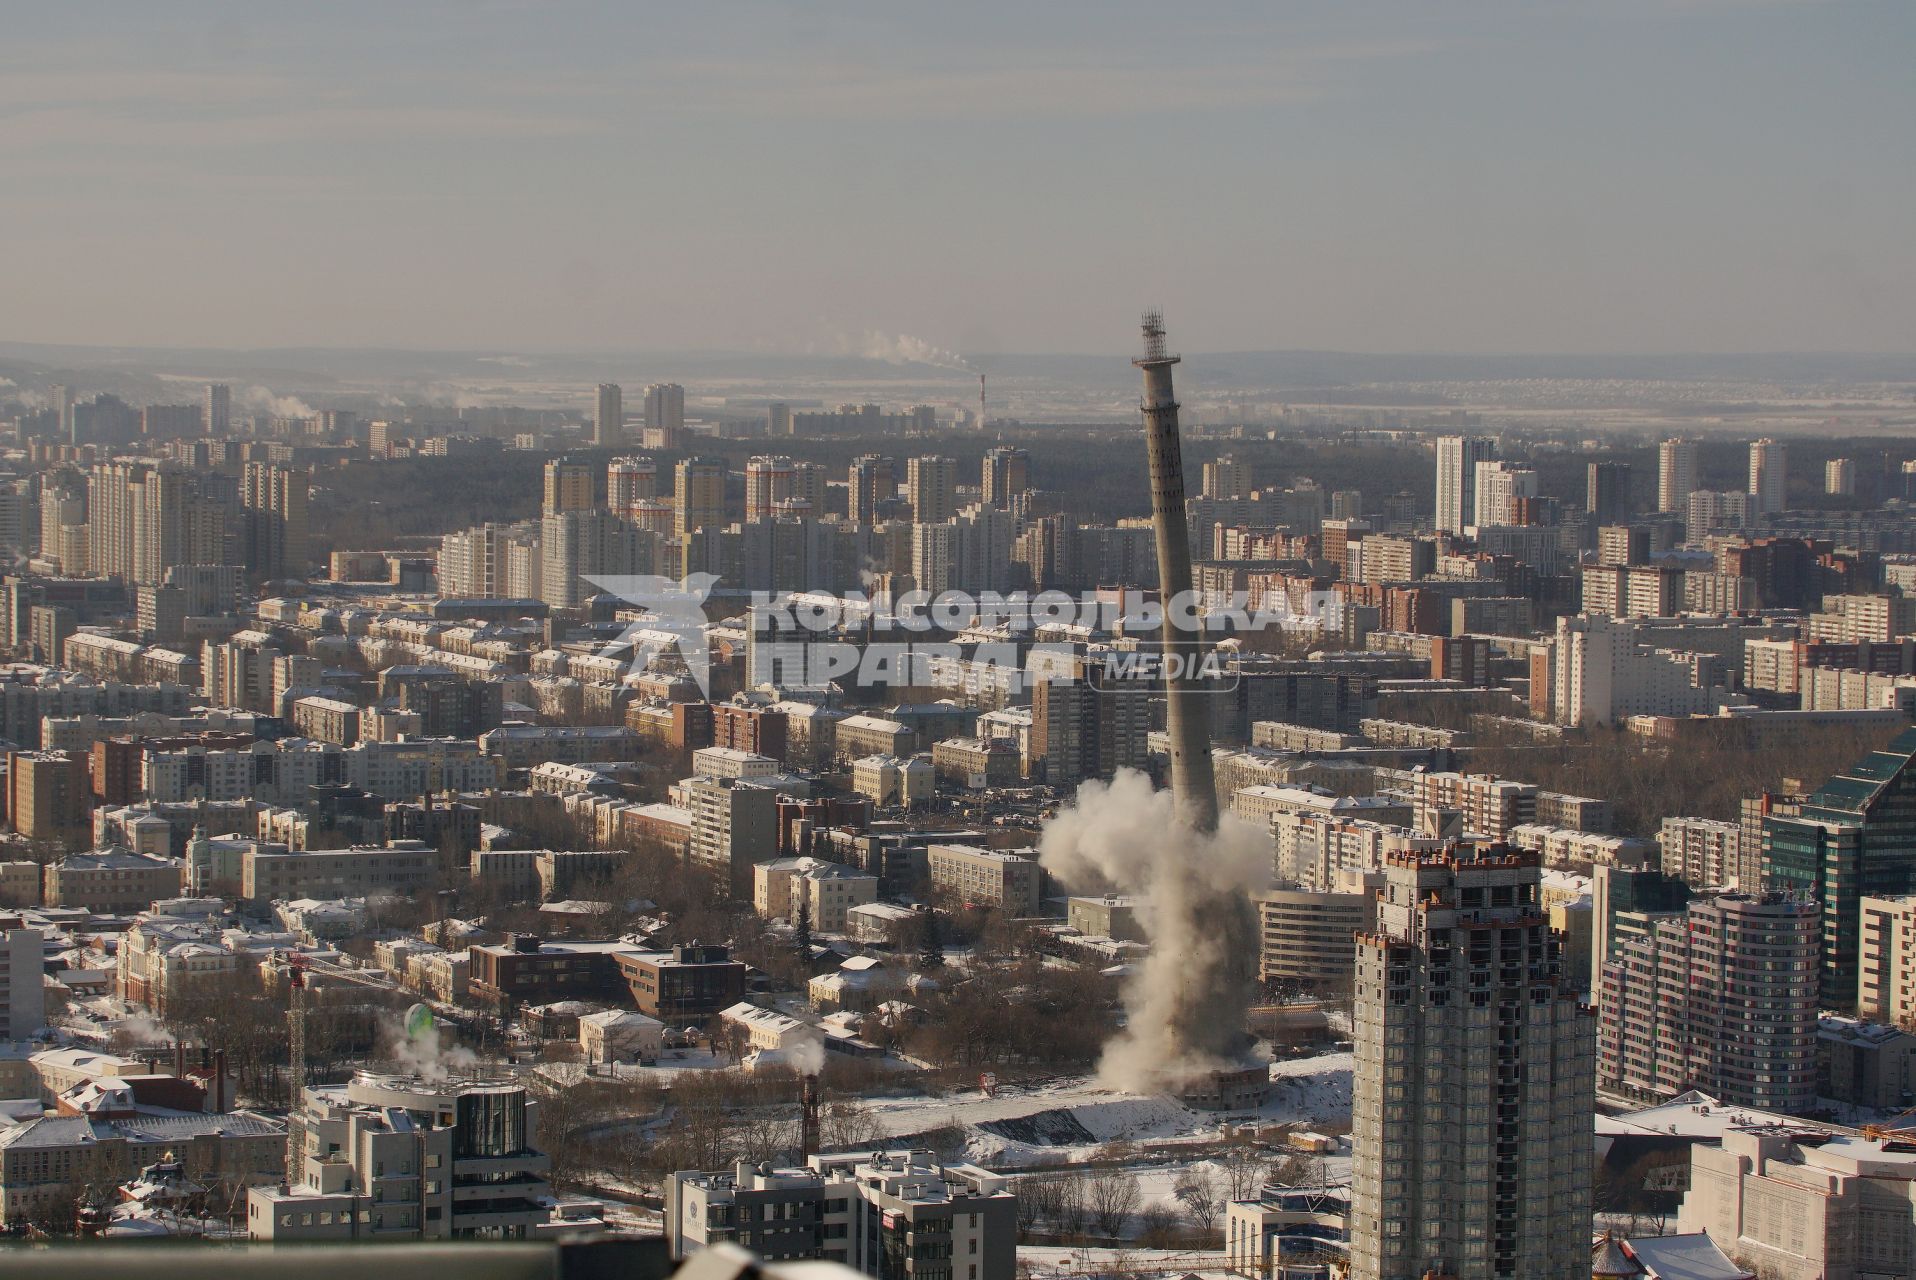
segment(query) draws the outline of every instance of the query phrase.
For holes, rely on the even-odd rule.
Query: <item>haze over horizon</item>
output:
[[[1095,5],[799,8],[533,5],[344,5],[277,11],[205,3],[23,11],[0,58],[0,221],[17,247],[0,300],[0,338],[16,342],[160,347],[551,351],[711,351],[854,356],[904,335],[949,351],[1059,354],[1128,352],[1140,304],[1161,303],[1184,350],[1529,353],[1898,352],[1916,349],[1916,262],[1906,228],[1916,203],[1914,6],[1805,0],[1624,0],[1598,7],[1557,4],[1200,6]]]

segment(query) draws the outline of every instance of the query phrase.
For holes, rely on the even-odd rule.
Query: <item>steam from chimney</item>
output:
[[[439,1025],[429,1024],[412,1030],[397,1017],[382,1018],[382,1032],[391,1045],[391,1056],[394,1068],[401,1073],[415,1076],[430,1083],[441,1082],[453,1076],[473,1073],[480,1065],[477,1056],[468,1048],[446,1043]]]
[[[885,333],[875,330],[867,330],[847,344],[853,352],[865,358],[883,361],[894,365],[919,364],[968,373],[976,372],[963,356],[910,335]]]
[[[268,387],[256,385],[246,388],[240,398],[243,405],[254,412],[277,417],[302,419],[315,417],[318,412],[297,397],[277,395]]]
[[[1197,833],[1169,790],[1156,791],[1147,775],[1121,769],[1109,784],[1089,780],[1046,828],[1039,847],[1041,865],[1078,891],[1118,891],[1133,896],[1138,921],[1152,948],[1124,989],[1127,1027],[1105,1047],[1098,1074],[1108,1085],[1137,1093],[1182,1088],[1210,1071],[1236,1064],[1252,990],[1244,949],[1256,945],[1241,926],[1248,893],[1269,883],[1269,838],[1253,825],[1227,813],[1212,832]]]

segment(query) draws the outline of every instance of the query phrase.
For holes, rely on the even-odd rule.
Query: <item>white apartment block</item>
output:
[[[1809,638],[1813,641],[1847,644],[1863,641],[1886,643],[1916,632],[1916,596],[1858,594],[1825,596],[1822,601],[1823,609],[1809,616]]]
[[[1689,496],[1698,486],[1698,446],[1696,442],[1682,439],[1669,439],[1659,445],[1658,490],[1658,510],[1662,512],[1686,512]]]
[[[1656,864],[1657,846],[1651,841],[1534,823],[1519,825],[1510,829],[1506,836],[1511,845],[1537,853],[1545,867],[1568,870],[1602,865],[1638,868]]]
[[[1440,810],[1457,810],[1461,815],[1463,828],[1467,833],[1502,840],[1514,828],[1535,820],[1539,790],[1534,785],[1483,774],[1415,770],[1410,776],[1410,788],[1420,819]]]
[[[1478,524],[1475,503],[1477,465],[1494,455],[1495,441],[1479,437],[1448,436],[1439,438],[1436,445],[1435,488],[1435,521],[1437,531],[1461,534],[1468,527]]]
[[[734,748],[714,746],[699,749],[692,754],[692,769],[696,776],[737,780],[747,780],[771,778],[782,772],[782,764],[770,757]]]
[[[878,877],[846,866],[809,857],[775,859],[758,863],[753,868],[754,909],[762,919],[796,921],[801,901],[807,906],[813,930],[830,933],[843,933],[849,928],[848,915],[852,908],[877,901]]]
[[[1357,819],[1341,818],[1318,811],[1275,813],[1269,821],[1275,844],[1273,875],[1279,884],[1292,884],[1306,890],[1335,891],[1351,876],[1382,869],[1391,853],[1433,852],[1443,847],[1443,839],[1404,827]]]
[[[1749,450],[1749,476],[1747,489],[1760,513],[1773,513],[1785,509],[1787,486],[1787,445],[1767,438],[1751,442]]]
[[[1740,823],[1693,817],[1667,817],[1662,822],[1658,840],[1661,852],[1660,868],[1664,874],[1677,877],[1696,889],[1735,887],[1750,891],[1760,889],[1761,885],[1744,885],[1739,882],[1742,831]]]
[[[165,750],[146,749],[141,758],[141,786],[147,798],[155,802],[260,800],[288,802],[305,800],[308,787],[323,783],[342,783],[396,799],[445,790],[471,791],[497,788],[503,780],[503,762],[481,753],[469,740],[418,739],[401,742],[363,742],[351,747],[299,738],[258,742],[232,749],[195,746]]]
[[[1559,618],[1552,650],[1552,721],[1565,727],[1611,725],[1633,716],[1683,716],[1710,711],[1715,701],[1710,691],[1694,684],[1692,663],[1683,657],[1641,646],[1638,629],[1628,622],[1596,615]]]

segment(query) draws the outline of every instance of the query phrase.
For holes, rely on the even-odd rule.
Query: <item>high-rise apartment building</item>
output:
[[[879,504],[893,501],[897,495],[897,479],[895,462],[890,458],[868,453],[855,458],[850,465],[848,473],[848,503],[851,520],[864,525],[873,524]]]
[[[603,383],[597,385],[594,424],[594,443],[602,447],[615,446],[625,440],[622,387],[615,383]]]
[[[607,466],[607,507],[616,514],[629,519],[638,504],[658,498],[658,471],[656,462],[647,456],[614,458]]]
[[[915,522],[922,524],[936,524],[950,519],[957,513],[956,479],[956,463],[952,458],[934,455],[910,458],[907,464],[907,493]]]
[[[665,447],[675,447],[683,437],[685,418],[685,392],[681,384],[649,384],[645,390],[645,425],[651,431],[662,433]]]
[[[258,578],[304,577],[309,567],[310,551],[308,536],[308,486],[304,474],[286,468],[250,462],[244,470],[242,498],[243,509],[244,563],[249,573]]]
[[[204,387],[203,408],[203,424],[206,435],[218,437],[231,434],[231,397],[230,388],[227,384],[209,383]]]
[[[1010,509],[1018,495],[1029,489],[1029,455],[1024,449],[1008,446],[999,446],[986,451],[982,465],[982,498],[985,504],[1000,509]]]
[[[1091,668],[1085,667],[1074,677],[1041,679],[1032,685],[1032,721],[1029,752],[1033,772],[1053,787],[1071,787],[1088,778],[1109,778],[1119,767],[1142,768],[1147,758],[1150,715],[1148,692],[1141,686],[1099,687]]]
[[[1747,892],[1760,891],[1761,884],[1740,884],[1742,828],[1740,823],[1694,817],[1665,817],[1662,822],[1659,837],[1661,869],[1697,890],[1735,887]]]
[[[1765,438],[1750,443],[1749,452],[1749,474],[1747,492],[1753,496],[1758,511],[1765,514],[1783,510],[1786,505],[1787,481],[1787,446],[1771,439]]]
[[[1856,492],[1856,466],[1853,459],[1845,458],[1835,458],[1827,461],[1825,465],[1825,494],[1832,496],[1853,496]]]
[[[41,930],[26,925],[19,915],[0,914],[0,1040],[22,1043],[45,1025],[44,995],[46,959],[45,937]]]
[[[590,580],[596,577],[651,573],[654,569],[653,536],[639,531],[634,525],[607,511],[592,509],[560,511],[543,517],[540,533],[540,598],[555,607],[574,608],[602,590]]]
[[[707,457],[692,457],[679,460],[675,469],[674,512],[674,534],[681,535],[725,524],[725,491],[726,469],[722,459]]]
[[[1202,464],[1200,497],[1229,500],[1249,499],[1252,491],[1252,477],[1250,465],[1228,454]]]
[[[1895,1026],[1907,1026],[1916,1021],[1916,895],[1864,897],[1860,904],[1859,980],[1856,995],[1856,1014],[1863,1019]]]
[[[95,465],[88,473],[87,506],[89,518],[87,563],[91,572],[137,584],[159,585],[169,569],[177,565],[230,563],[226,501],[206,491],[206,478],[168,465],[156,467],[142,462],[114,462]]]
[[[1698,444],[1694,441],[1673,437],[1659,444],[1658,511],[1667,512],[1687,512],[1689,495],[1699,488]]]
[[[1682,716],[1709,711],[1714,703],[1711,690],[1697,686],[1690,663],[1649,646],[1651,637],[1630,620],[1589,614],[1560,618],[1550,649],[1549,703],[1553,722],[1566,726],[1593,726],[1614,724],[1636,715]]]
[[[1438,439],[1436,447],[1436,486],[1435,527],[1439,532],[1462,533],[1465,528],[1479,523],[1475,508],[1477,465],[1494,457],[1495,445],[1493,440],[1481,437],[1445,436]]]
[[[1607,1093],[1662,1102],[1695,1087],[1728,1104],[1800,1113],[1816,1104],[1818,987],[1816,968],[1820,928],[1816,903],[1803,897],[1775,893],[1765,895],[1729,894],[1694,899],[1678,911],[1618,916],[1612,923],[1615,950],[1602,969],[1597,1082]]]
[[[1539,492],[1539,478],[1537,472],[1505,461],[1487,460],[1478,462],[1475,472],[1473,511],[1475,526],[1510,526],[1536,522],[1520,517],[1519,500],[1536,498]]]
[[[589,510],[597,506],[593,470],[588,464],[564,459],[554,459],[545,463],[542,513],[548,515],[570,511]]]
[[[1592,528],[1625,523],[1630,513],[1630,487],[1632,470],[1629,464],[1620,462],[1590,462],[1587,467],[1586,488],[1586,509]]]
[[[1754,495],[1740,491],[1712,491],[1699,489],[1690,494],[1687,501],[1685,528],[1687,542],[1693,546],[1701,546],[1708,537],[1716,533],[1739,531],[1750,527],[1757,512],[1757,501]]]
[[[761,455],[749,459],[744,470],[745,496],[745,520],[771,519],[780,504],[792,499],[798,466],[790,457]]]
[[[692,818],[688,862],[735,891],[750,892],[753,864],[775,856],[777,849],[776,791],[732,778],[696,777],[681,783]]]
[[[8,822],[16,833],[28,840],[64,841],[83,831],[90,789],[86,756],[62,751],[12,751],[7,753],[7,773],[4,781]]]
[[[958,534],[954,523],[948,520],[940,523],[916,523],[911,526],[911,574],[914,588],[935,597],[947,591],[956,590],[956,569]]]
[[[1594,1108],[1594,1019],[1561,973],[1558,943],[1539,898],[1540,873],[1536,856],[1493,845],[1433,855],[1392,854],[1386,863],[1375,931],[1358,936],[1356,958],[1350,1252],[1352,1274],[1372,1280],[1417,1280],[1434,1275],[1466,1280],[1583,1280],[1589,1273],[1592,1125]]]
[[[785,513],[815,518],[825,515],[829,484],[826,469],[818,464],[801,462],[794,465],[790,496]]]

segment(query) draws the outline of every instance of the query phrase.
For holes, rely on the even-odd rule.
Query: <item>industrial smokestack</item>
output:
[[[819,1084],[818,1076],[815,1072],[807,1071],[801,1075],[801,1161],[819,1153],[821,1138]]]
[[[1143,316],[1144,355],[1132,362],[1143,371],[1142,411],[1146,430],[1160,593],[1163,603],[1162,645],[1165,666],[1172,791],[1181,813],[1197,832],[1208,833],[1217,829],[1218,811],[1211,749],[1209,708],[1198,682],[1198,666],[1205,648],[1197,625],[1178,416],[1171,369],[1181,358],[1167,352],[1162,313],[1154,308]],[[1189,606],[1192,615],[1181,620],[1176,605]]]

